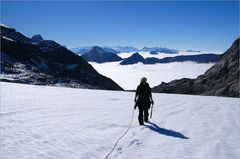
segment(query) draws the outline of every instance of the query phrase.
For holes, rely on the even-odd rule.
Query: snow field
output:
[[[123,92],[80,89],[27,85],[1,82],[0,143],[0,159],[14,159],[18,158],[25,159],[81,159],[104,158],[112,148],[115,142],[126,130],[131,119],[133,106],[134,92]],[[109,158],[146,159],[165,159],[180,158],[215,159],[224,158],[238,159],[240,156],[240,137],[239,133],[240,127],[240,122],[239,118],[240,110],[240,100],[235,98],[212,97],[202,96],[157,94],[153,94],[155,104],[151,123],[147,123],[146,126],[139,126],[137,119],[137,109],[134,113],[134,117],[133,126],[119,143]]]

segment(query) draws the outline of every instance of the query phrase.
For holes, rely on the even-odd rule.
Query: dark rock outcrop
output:
[[[164,83],[164,82],[158,86],[152,88],[153,92],[170,93],[190,94],[207,95],[219,96],[234,97],[239,97],[239,84],[240,86],[239,79],[239,74],[240,70],[239,63],[239,37],[225,53],[221,55],[221,57],[220,61],[215,64],[214,66],[207,70],[204,74],[199,76],[195,79],[185,79],[187,78],[172,81],[168,83]]]
[[[189,61],[199,63],[208,63],[212,62],[215,63],[219,61],[220,57],[220,55],[216,54],[208,54],[190,55],[184,55],[172,57],[167,57],[160,59],[153,57],[144,59],[139,53],[134,53],[133,55],[123,60],[120,64],[123,65],[135,64],[136,63],[141,62],[144,64],[150,64],[163,63],[180,62],[184,62]]]
[[[202,51],[196,50],[186,50],[186,52],[196,52],[200,53]]]
[[[156,93],[168,93],[185,94],[193,94],[193,87],[194,79],[186,78],[182,78],[184,79],[174,80],[168,83],[162,82],[161,85],[157,86],[152,88],[152,91]]]
[[[181,62],[190,61],[198,63],[206,63],[215,62],[219,61],[220,57],[220,55],[216,54],[200,54],[196,55],[184,55],[172,57],[168,57],[160,59],[159,59],[158,63],[164,63],[177,62]]]
[[[69,87],[86,88],[96,89],[117,90],[124,90],[109,78],[105,77],[100,74],[89,64],[81,57],[72,52],[54,41],[50,40],[40,40],[38,44],[32,44],[32,39],[29,38],[18,32],[14,29],[8,28],[1,25],[1,73],[3,73],[3,76],[1,76],[0,81],[14,82],[21,83],[42,85],[65,86]]]
[[[82,55],[82,56],[86,61],[93,62],[102,63],[106,62],[110,62],[121,61],[122,59],[122,58],[115,54],[110,52],[106,52],[103,48],[96,46],[94,46],[91,51],[88,52]]]
[[[19,32],[18,32],[13,28],[8,27],[4,26],[1,25],[1,37],[6,40],[6,38],[10,39],[16,42],[23,43],[29,43],[30,41],[30,39]]]
[[[157,51],[151,51],[150,54],[155,55],[159,54],[158,53]]]
[[[144,64],[154,64],[159,63],[159,61],[160,59],[153,57],[149,58],[146,58],[144,62]]]
[[[133,54],[129,57],[123,60],[120,64],[123,65],[135,64],[139,62],[140,62],[144,63],[145,59],[137,52]]]

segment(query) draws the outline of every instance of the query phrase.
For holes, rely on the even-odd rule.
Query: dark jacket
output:
[[[137,102],[136,104],[140,107],[150,107],[151,102],[150,100],[150,96],[152,96],[151,93],[151,88],[150,88],[148,83],[141,83],[137,88],[136,92],[136,96],[138,96]]]

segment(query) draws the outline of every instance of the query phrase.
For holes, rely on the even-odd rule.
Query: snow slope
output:
[[[27,85],[1,82],[1,97],[0,132],[0,159],[87,159],[104,158],[112,148],[116,140],[125,132],[131,119],[134,94],[133,92],[102,91],[98,90],[77,89],[42,86]],[[240,115],[239,99],[218,97],[182,95],[153,94],[155,101],[153,117],[150,122],[144,126],[139,126],[137,120],[137,111],[135,111],[133,125],[129,131],[119,143],[109,158],[120,159],[154,159],[158,158],[163,159],[189,158],[193,159],[235,159],[240,158],[240,136],[239,132],[240,128]]]

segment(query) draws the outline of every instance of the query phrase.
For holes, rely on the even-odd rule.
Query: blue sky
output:
[[[70,1],[17,1],[1,1],[1,23],[11,26],[15,28],[22,33],[30,37],[35,34],[40,33],[46,39],[52,39],[70,48],[81,46],[97,45],[102,46],[134,46],[140,48],[146,46],[154,46],[167,47],[177,49],[190,49],[214,51],[225,51],[239,35],[239,1],[164,1],[109,1]]]

